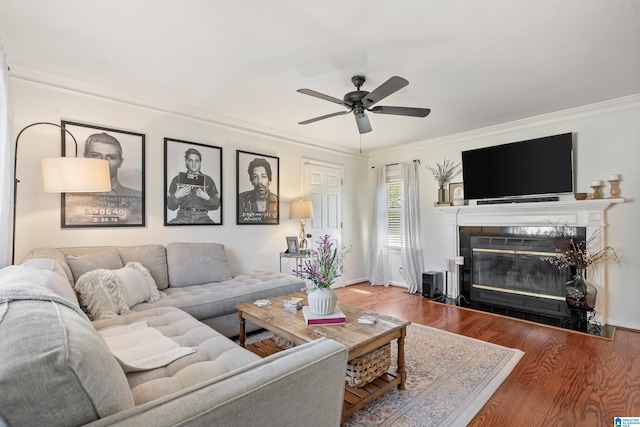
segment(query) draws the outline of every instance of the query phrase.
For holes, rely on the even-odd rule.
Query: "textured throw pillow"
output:
[[[148,270],[141,264],[137,262],[129,262],[125,267],[116,270],[102,269],[93,270],[82,275],[75,284],[75,289],[79,296],[81,303],[86,307],[90,320],[96,320],[105,319],[130,312],[130,307],[139,303],[157,301],[162,297],[156,285]]]
[[[169,283],[171,287],[179,287],[202,284],[227,280],[231,279],[225,250],[223,244],[211,243],[170,243],[167,247],[167,258],[169,278]]]
[[[86,255],[77,256],[65,254],[65,259],[73,274],[76,283],[82,275],[88,272],[98,269],[108,269],[112,270],[122,268],[124,265],[116,249],[111,249],[106,251],[84,254]]]

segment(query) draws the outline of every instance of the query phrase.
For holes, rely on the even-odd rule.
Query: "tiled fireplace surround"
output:
[[[461,259],[460,244],[460,227],[549,227],[555,225],[574,227],[585,227],[587,238],[595,234],[599,237],[592,242],[591,249],[597,251],[605,246],[606,236],[606,223],[605,210],[615,203],[620,203],[624,199],[600,199],[583,201],[565,200],[553,202],[537,202],[479,205],[449,206],[437,208],[446,214],[447,238],[447,257],[452,265],[450,276],[448,294],[456,300],[460,294],[460,269],[455,263],[464,261],[466,267],[469,267],[469,259]],[[596,304],[596,315],[594,320],[603,323],[606,318],[606,304],[608,289],[605,279],[606,265],[603,264],[589,270],[589,281],[598,288],[598,296]]]

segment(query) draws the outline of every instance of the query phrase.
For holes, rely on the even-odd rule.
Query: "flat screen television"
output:
[[[481,199],[539,197],[545,195],[555,195],[573,192],[573,155],[572,132],[551,136],[470,150],[462,152],[462,162],[465,200]]]

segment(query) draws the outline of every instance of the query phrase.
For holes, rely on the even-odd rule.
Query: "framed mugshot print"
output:
[[[165,208],[165,226],[182,225],[222,225],[222,197],[221,193],[222,183],[222,148],[208,145],[169,138],[164,138],[165,157],[164,198]]]
[[[121,227],[145,225],[145,134],[68,121],[62,121],[62,127],[73,135],[78,143],[78,156],[103,159],[109,162],[112,191],[100,193],[62,193],[61,221],[63,228],[78,227]],[[62,154],[65,155],[66,139],[72,139],[66,132],[62,132]]]
[[[236,171],[237,191],[237,224],[279,224],[279,158],[261,154],[237,150],[237,167]]]

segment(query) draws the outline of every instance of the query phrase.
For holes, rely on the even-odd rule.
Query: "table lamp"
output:
[[[289,219],[300,219],[300,225],[301,229],[299,237],[299,247],[301,251],[307,249],[307,237],[305,229],[305,219],[313,219],[313,210],[312,201],[300,200],[296,201],[291,201],[290,206]]]

